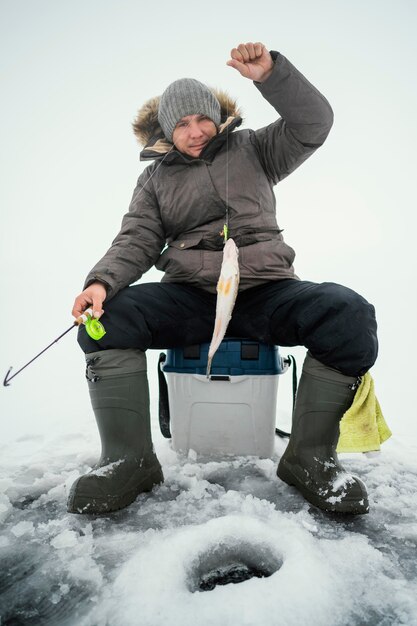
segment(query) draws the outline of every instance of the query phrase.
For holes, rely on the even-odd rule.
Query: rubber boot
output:
[[[347,473],[339,462],[336,452],[339,435],[339,423],[345,412],[352,404],[360,378],[346,376],[335,370],[325,366],[307,353],[303,368],[294,409],[292,431],[288,446],[281,458],[276,474],[287,484],[295,486],[310,503],[326,511],[338,513],[360,514],[367,513],[369,509],[368,499],[365,486],[361,480]]]
[[[88,513],[103,514],[121,509],[132,503],[140,493],[151,491],[154,485],[164,482],[160,464],[154,452],[151,437],[149,405],[149,394],[146,370],[146,354],[133,348],[125,350],[106,350],[86,355],[87,368],[86,372],[91,400],[100,434],[102,449],[100,460],[89,473],[77,479],[70,491],[67,508],[70,513]]]

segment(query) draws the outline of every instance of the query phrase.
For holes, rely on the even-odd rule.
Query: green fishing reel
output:
[[[85,322],[85,328],[88,335],[94,340],[98,340],[102,338],[106,333],[105,329],[102,323],[96,318],[89,317]]]

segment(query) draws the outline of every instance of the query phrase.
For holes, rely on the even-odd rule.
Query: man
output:
[[[102,442],[102,454],[97,468],[75,481],[67,504],[70,512],[101,513],[120,509],[164,479],[152,446],[145,353],[148,348],[166,348],[196,344],[211,339],[215,314],[215,289],[222,259],[223,223],[228,222],[229,234],[239,246],[240,288],[228,333],[283,346],[303,345],[308,348],[298,391],[291,438],[277,471],[279,477],[299,490],[310,502],[325,510],[347,513],[366,513],[369,507],[364,483],[344,472],[335,453],[341,417],[351,404],[361,376],[373,365],[377,354],[376,324],[373,307],[352,290],[333,283],[317,284],[297,279],[293,269],[294,252],[284,241],[276,220],[273,186],[287,176],[323,144],[334,120],[330,104],[281,53],[268,51],[262,43],[246,43],[233,49],[228,64],[250,80],[280,115],[277,121],[259,130],[235,130],[242,123],[231,100],[194,79],[181,79],[169,85],[161,97],[144,104],[133,127],[145,146],[140,158],[154,161],[139,178],[128,213],[111,248],[88,275],[83,292],[76,298],[73,313],[76,318],[91,304],[96,317],[102,316],[108,334],[95,343],[81,327],[78,340],[86,355],[90,393]],[[165,272],[162,282],[128,287],[153,265]]]

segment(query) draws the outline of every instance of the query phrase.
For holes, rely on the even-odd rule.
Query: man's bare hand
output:
[[[274,63],[269,52],[263,44],[259,42],[255,43],[250,42],[245,44],[241,43],[237,47],[231,50],[231,58],[226,64],[234,68],[239,71],[242,76],[257,82],[263,82],[268,78],[272,71]]]
[[[98,319],[104,313],[102,306],[107,294],[106,289],[103,284],[99,282],[95,282],[90,285],[80,294],[76,298],[73,306],[72,315],[77,318],[88,308],[92,305],[93,312],[93,316]]]

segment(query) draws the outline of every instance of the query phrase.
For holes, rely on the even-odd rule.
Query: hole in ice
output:
[[[270,573],[261,570],[257,568],[250,567],[243,563],[237,563],[218,568],[203,575],[199,583],[199,590],[204,591],[209,591],[213,589],[218,585],[224,585],[232,583],[239,583],[254,577],[262,578],[270,575]]]
[[[283,564],[282,558],[274,553],[271,547],[264,544],[252,544],[247,542],[229,543],[223,542],[211,548],[197,557],[191,565],[191,571],[188,581],[189,591],[210,591],[218,585],[236,584],[248,580],[253,577],[262,578],[272,576]]]

